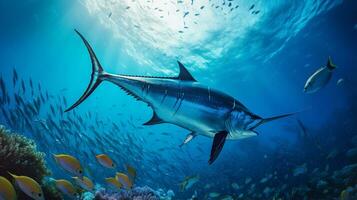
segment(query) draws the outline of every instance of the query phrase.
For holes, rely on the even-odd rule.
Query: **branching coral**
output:
[[[35,142],[23,136],[9,131],[5,129],[5,127],[0,125],[0,175],[12,180],[8,172],[19,175],[23,175],[31,177],[39,183],[41,183],[45,176],[48,176],[50,173],[45,164],[45,159],[44,161],[45,154],[37,151]],[[62,199],[57,192],[51,185],[45,184],[43,188],[46,197],[51,200]],[[18,191],[18,198],[22,200],[31,199],[24,194]]]
[[[95,200],[160,200],[160,198],[158,194],[150,188],[148,187],[137,187],[131,190],[122,190],[118,192],[112,193],[105,190],[99,190],[97,191],[95,196]]]

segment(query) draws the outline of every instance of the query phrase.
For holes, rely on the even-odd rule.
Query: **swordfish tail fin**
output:
[[[92,94],[94,90],[98,87],[103,80],[104,75],[105,73],[93,50],[88,41],[84,38],[82,34],[76,30],[75,31],[80,37],[84,43],[89,53],[92,65],[92,70],[90,82],[82,96],[71,106],[67,109],[64,111],[67,112],[73,109],[83,102],[86,98]]]

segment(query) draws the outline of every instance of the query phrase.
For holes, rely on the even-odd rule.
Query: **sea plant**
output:
[[[21,175],[28,176],[32,178],[42,185],[43,190],[45,194],[46,199],[56,200],[62,198],[54,187],[46,182],[42,182],[46,176],[50,175],[50,171],[48,169],[45,164],[45,154],[36,150],[36,143],[32,140],[22,135],[7,130],[4,126],[0,125],[0,175],[12,180],[12,177],[7,173],[10,172],[17,175]],[[23,193],[17,190],[18,195],[18,199],[24,200],[31,199],[28,197]]]

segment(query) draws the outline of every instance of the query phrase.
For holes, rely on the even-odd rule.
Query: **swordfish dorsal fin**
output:
[[[158,117],[155,111],[153,111],[153,115],[151,119],[142,125],[153,125],[163,123],[165,122],[160,118]]]
[[[189,81],[196,82],[196,81],[186,68],[184,66],[181,62],[177,61],[179,66],[179,70],[180,70],[179,74],[177,78],[182,81]]]

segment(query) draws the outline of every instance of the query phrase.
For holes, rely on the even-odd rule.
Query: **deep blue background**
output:
[[[280,150],[283,146],[301,154],[300,156],[293,153],[292,159],[301,160],[301,164],[310,161],[301,155],[308,155],[310,150],[300,146],[295,118],[301,119],[313,134],[320,135],[328,130],[338,141],[350,138],[339,138],[344,122],[355,119],[356,115],[351,109],[357,94],[357,1],[344,1],[343,3],[312,19],[296,36],[289,40],[281,51],[269,60],[252,59],[245,63],[242,71],[234,60],[211,62],[208,69],[195,70],[192,75],[201,82],[222,90],[234,96],[254,112],[265,117],[288,112],[304,110],[294,117],[265,125],[259,128],[259,137],[227,143],[220,157],[213,166],[208,166],[207,161],[212,139],[198,137],[182,150],[177,147],[187,134],[186,130],[170,125],[159,125],[155,127],[144,127],[139,135],[148,139],[147,144],[142,144],[142,148],[161,154],[161,164],[170,163],[182,168],[182,162],[174,159],[173,154],[182,154],[189,165],[188,175],[200,173],[209,184],[215,177],[215,183],[223,188],[233,179],[253,172],[267,174],[274,160],[275,152]],[[32,1],[0,1],[0,73],[7,82],[11,81],[11,73],[14,66],[23,77],[31,77],[54,94],[64,95],[72,103],[81,95],[89,80],[90,68],[90,61],[84,46],[73,30],[79,29],[90,42],[105,69],[111,73],[144,74],[151,73],[149,68],[136,68],[136,59],[125,54],[123,45],[115,39],[109,29],[103,28],[94,16],[89,15],[85,7],[79,1]],[[117,121],[133,118],[136,124],[141,124],[151,117],[151,111],[146,105],[127,96],[115,86],[105,82],[77,110],[83,112],[90,110],[103,118]],[[328,55],[332,57],[333,62],[338,66],[329,84],[316,94],[306,94],[302,92],[305,81],[312,73],[327,62]],[[183,177],[170,178],[171,185],[160,185],[160,178],[164,174],[156,174],[151,181],[156,183],[155,187],[160,187],[177,189],[175,183],[179,182]],[[149,174],[152,167],[143,165],[140,170],[146,170]],[[175,150],[158,151],[157,146]],[[160,132],[168,132],[172,137],[163,137]],[[341,85],[335,84],[339,78],[345,79]],[[175,60],[172,60],[171,68],[176,71]],[[344,143],[332,140],[343,148]],[[205,153],[199,153],[197,146],[201,147]],[[124,64],[131,67],[121,68]],[[158,134],[149,135],[150,131]],[[155,140],[160,141],[158,146]],[[267,37],[265,42],[270,42]]]

